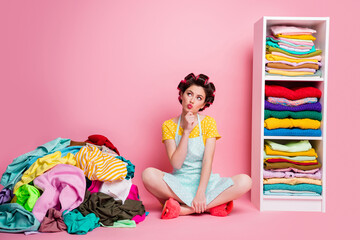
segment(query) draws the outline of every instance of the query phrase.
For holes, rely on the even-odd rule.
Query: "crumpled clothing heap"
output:
[[[17,189],[24,184],[30,183],[32,181],[37,177],[41,175],[50,169],[59,164],[63,164],[76,165],[76,162],[73,154],[69,153],[64,157],[61,157],[61,153],[62,152],[58,151],[56,153],[50,154],[38,159],[35,163],[31,165],[31,167],[27,170],[25,172],[22,176],[20,181],[16,184],[13,190],[14,193],[16,193]]]
[[[67,139],[57,138],[36,148],[35,150],[22,155],[14,159],[12,163],[8,165],[5,172],[2,176],[0,184],[7,188],[12,189],[15,184],[20,180],[22,173],[27,169],[28,163],[32,157],[41,157],[51,153],[60,149],[62,149],[70,145],[71,140]]]
[[[41,223],[48,209],[57,207],[61,206],[60,212],[63,212],[65,210],[72,210],[80,205],[83,201],[86,188],[86,184],[85,177],[82,170],[74,166],[65,164],[57,165],[49,171],[38,177],[34,181],[34,185],[40,189],[44,191],[34,206],[33,213]]]
[[[118,150],[110,141],[107,137],[100,135],[92,135],[87,138],[89,139],[84,142],[86,142],[94,144],[99,146],[103,146],[104,145],[109,148],[113,150],[119,155],[120,155]]]
[[[14,196],[11,190],[6,188],[5,188],[0,191],[0,204],[2,204],[10,202],[11,200]]]
[[[74,211],[68,212],[64,212],[63,217],[65,224],[66,224],[68,233],[75,234],[83,235],[90,231],[100,226],[98,222],[99,222],[99,218],[93,213],[87,214],[89,215],[84,216],[76,209],[72,210]]]
[[[127,176],[127,172],[126,163],[114,157],[107,154],[103,153],[94,145],[84,146],[75,156],[76,162],[76,166],[84,171],[84,174],[91,180],[107,181],[122,180]]]
[[[22,185],[15,194],[16,197],[12,200],[22,206],[27,210],[31,212],[37,200],[40,196],[40,194],[39,190],[35,187],[31,185],[28,184]]]
[[[0,205],[0,232],[18,232],[35,231],[39,228],[40,224],[39,222],[32,213],[26,210],[20,205],[16,203],[8,203]]]
[[[142,215],[146,212],[144,206],[141,201],[129,200],[131,199],[126,200],[123,205],[121,200],[115,201],[114,198],[106,194],[100,192],[91,194],[89,191],[86,191],[85,198],[83,202],[77,209],[85,216],[91,213],[95,213],[96,216],[100,218],[101,223],[108,226],[112,226],[115,221],[120,220],[131,219],[137,215]]]
[[[62,213],[53,208],[50,208],[48,211],[41,224],[38,231],[41,232],[59,232],[67,230],[67,227],[62,217]]]

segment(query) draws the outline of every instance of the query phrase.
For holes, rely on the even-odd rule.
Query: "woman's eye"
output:
[[[200,97],[196,98],[200,101],[203,99]]]
[[[189,96],[191,96],[191,93],[186,94]]]

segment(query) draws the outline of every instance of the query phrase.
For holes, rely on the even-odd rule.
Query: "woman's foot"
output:
[[[226,216],[232,211],[233,207],[233,201],[230,201],[230,202],[219,205],[215,207],[209,209],[210,214],[215,216],[219,216],[223,217]]]
[[[180,205],[177,201],[172,198],[170,198],[165,202],[161,215],[161,219],[170,219],[178,217],[180,213]]]

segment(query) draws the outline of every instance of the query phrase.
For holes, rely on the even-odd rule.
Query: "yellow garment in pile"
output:
[[[297,39],[310,40],[314,40],[312,41],[316,40],[316,37],[315,37],[311,35],[288,35],[278,34],[274,36],[279,37],[286,38]]]
[[[265,120],[264,121],[264,127],[270,130],[272,129],[283,128],[295,128],[293,127],[304,129],[319,129],[321,124],[321,122],[320,121],[306,118],[304,119],[299,119],[287,118],[283,119],[273,118],[269,118]]]
[[[25,184],[27,184],[34,180],[37,177],[41,175],[48,170],[52,168],[58,164],[63,164],[76,165],[75,157],[72,153],[68,153],[65,157],[61,157],[61,153],[60,151],[56,151],[56,152],[47,155],[41,158],[37,159],[23,175],[21,179],[15,186],[13,192],[15,193],[19,187],[20,187]]]
[[[85,175],[91,180],[107,181],[124,180],[127,175],[127,167],[126,163],[117,158],[114,157],[102,152],[94,145],[88,145],[90,146],[85,146],[81,148],[79,152],[75,156],[76,162],[76,166],[83,170]]]
[[[285,159],[290,161],[294,163],[315,163],[315,164],[319,162],[315,159],[316,160],[306,160],[300,161],[287,159],[285,158],[281,158],[281,159]],[[265,158],[264,161],[265,162],[270,159],[280,159],[279,157],[275,158]]]
[[[290,156],[313,156],[318,157],[318,155],[316,153],[314,148],[311,149],[307,151],[297,152],[289,152],[277,151],[273,150],[267,145],[265,145],[265,153],[268,155],[273,155]]]
[[[272,74],[276,74],[288,76],[295,76],[310,75],[314,75],[314,73],[313,72],[301,71],[288,71],[278,70],[270,69],[266,71]]]
[[[318,179],[304,178],[270,178],[268,179],[264,179],[263,182],[265,184],[276,184],[280,183],[293,185],[305,183],[308,184],[322,185],[322,181]]]
[[[285,61],[298,63],[303,62],[313,62],[317,63],[319,61],[316,59],[312,59],[308,58],[298,59],[290,58],[282,56],[280,56],[272,54],[266,54],[265,56],[267,60],[272,61]]]

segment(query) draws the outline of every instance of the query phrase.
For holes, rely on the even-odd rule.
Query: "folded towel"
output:
[[[283,190],[302,191],[309,191],[314,192],[320,194],[322,193],[322,186],[311,184],[299,184],[295,185],[283,184],[267,184],[265,185],[264,186],[264,191],[273,190]]]
[[[305,166],[314,165],[318,164],[318,162],[317,160],[307,161],[293,161],[288,159],[282,158],[268,158],[263,160],[265,161],[263,162],[271,163],[284,162],[293,163],[293,164]]]
[[[298,191],[280,190],[272,190],[268,191],[264,191],[264,195],[284,196],[322,196],[319,194],[314,192],[304,191]],[[273,192],[275,191],[280,191],[278,192]]]
[[[267,145],[265,145],[265,149],[264,149],[266,154],[268,155],[272,155],[289,156],[313,156],[318,157],[318,156],[314,148],[312,148],[306,151],[290,152],[283,151],[273,150]]]
[[[288,128],[292,128],[311,129],[319,129],[321,125],[321,122],[317,120],[307,119],[293,119],[289,118],[281,119],[271,118],[267,118],[269,119],[264,120],[264,127],[268,129]]]
[[[280,46],[278,45],[280,44],[270,41],[266,41],[266,45],[271,47],[278,48],[288,53],[296,55],[301,55],[310,54],[316,52],[315,46],[311,46],[313,47],[309,50],[305,51],[299,50],[295,50],[292,48],[289,49],[288,47]]]
[[[265,140],[265,142],[271,149],[275,151],[292,152],[296,152],[307,151],[313,148],[309,140],[293,141],[287,142],[284,144],[279,143],[269,140]]]
[[[318,59],[308,58],[291,58],[287,56],[279,56],[281,55],[267,53],[265,56],[265,59],[269,61],[285,61],[291,63],[296,63],[311,62],[318,63],[319,60]]]
[[[265,109],[269,110],[280,111],[291,111],[295,112],[304,111],[314,111],[321,112],[322,108],[321,104],[320,102],[305,104],[298,106],[290,107],[292,106],[285,106],[271,103],[265,100]]]
[[[318,164],[314,165],[302,166],[304,165],[299,165],[291,163],[283,163],[285,162],[274,163],[264,162],[264,169],[267,170],[273,169],[288,168],[290,167],[295,168],[302,170],[310,170],[318,168],[320,168],[322,165],[319,161]]]
[[[321,65],[321,64],[319,61],[318,63],[312,62],[303,62],[297,63],[282,61],[270,61],[266,60],[265,62],[266,66],[273,68],[286,69],[296,69],[305,68],[309,68],[313,69],[318,70]]]
[[[265,70],[268,72],[280,71],[292,74],[297,74],[298,76],[298,72],[315,73],[316,71],[316,69],[307,68],[303,68],[287,69],[275,68],[267,67],[266,65]]]
[[[323,50],[319,50],[319,49],[314,52],[306,54],[301,54],[303,55],[297,54],[293,54],[286,51],[282,49],[273,47],[267,45],[266,48],[266,52],[269,53],[276,52],[280,52],[289,56],[295,57],[298,58],[306,58],[315,56],[320,55],[321,55],[322,51]]]
[[[321,180],[322,178],[322,176],[321,171],[317,171],[314,173],[298,173],[290,171],[280,172],[281,171],[264,170],[263,173],[263,178],[292,178],[296,177],[301,178],[306,178],[317,179]]]
[[[301,111],[297,112],[289,111],[280,111],[264,110],[264,119],[270,118],[272,117],[280,119],[288,118],[299,119],[307,118],[321,121],[322,119],[322,114],[321,112],[313,111]]]
[[[266,40],[272,40],[273,42],[284,43],[295,46],[307,46],[312,47],[314,44],[315,43],[311,40],[303,40],[297,39],[281,38],[277,38],[273,36],[270,35],[266,37]]]
[[[285,26],[282,25],[278,26],[271,26],[270,28],[271,32],[275,35],[283,33],[291,33],[295,34],[299,32],[309,32],[310,34],[315,33],[316,33],[316,30],[309,28],[300,27],[292,26]]]
[[[305,77],[320,78],[322,77],[322,73],[321,68],[314,73],[310,74],[309,72],[306,72],[302,75],[298,73],[296,75],[292,74],[293,75],[282,72],[281,74],[277,73],[273,73],[273,71],[269,72],[265,71],[265,76],[273,76],[278,77],[279,75],[281,76],[296,77]]]
[[[264,179],[263,182],[265,184],[278,184],[280,183],[294,185],[306,183],[307,184],[322,185],[322,181],[317,179],[303,178],[270,178],[268,179]]]
[[[283,38],[296,39],[311,40],[315,41],[316,39],[317,38],[311,35],[286,35],[279,33],[281,34],[277,34],[273,36],[280,38],[279,37]]]
[[[321,135],[321,129],[296,129],[298,128],[290,129],[282,128],[271,130],[264,128],[264,136],[305,136],[320,137]]]
[[[292,88],[288,88],[278,85],[270,85],[266,84],[265,87],[265,96],[268,97],[282,97],[291,100],[296,100],[309,97],[315,97],[319,99],[321,98],[322,94],[321,90],[318,89],[314,87],[306,87]]]
[[[271,74],[275,74],[285,76],[297,76],[310,75],[314,75],[314,72],[310,71],[291,71],[272,69],[266,68],[266,71]]]

